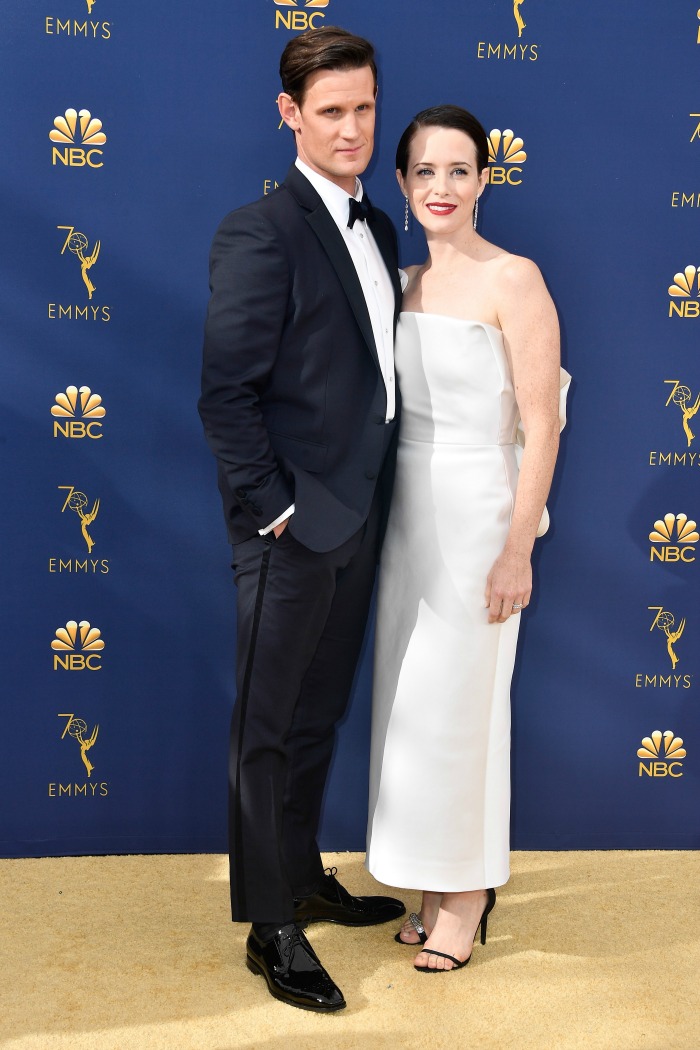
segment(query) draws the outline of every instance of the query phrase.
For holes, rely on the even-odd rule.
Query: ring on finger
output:
[[[512,611],[515,612],[520,612],[523,608],[524,607],[523,603],[519,602],[515,603],[513,603],[512,607]]]

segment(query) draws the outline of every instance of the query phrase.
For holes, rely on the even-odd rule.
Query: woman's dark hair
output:
[[[287,93],[300,107],[303,103],[307,80],[311,74],[323,69],[339,71],[357,69],[369,66],[373,74],[375,94],[377,89],[377,70],[373,45],[368,41],[339,27],[328,26],[308,31],[290,39],[281,56],[279,69],[283,92]]]
[[[475,116],[464,109],[454,105],[445,104],[426,109],[418,113],[402,134],[397,147],[396,156],[396,167],[406,178],[411,143],[418,131],[424,127],[431,127],[455,129],[464,133],[474,142],[476,148],[477,168],[479,175],[488,163],[488,141],[485,129]]]

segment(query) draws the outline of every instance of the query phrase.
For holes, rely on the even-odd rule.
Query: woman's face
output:
[[[407,196],[414,217],[430,233],[451,234],[472,223],[474,206],[477,196],[482,192],[487,180],[487,169],[478,174],[477,168],[476,145],[466,133],[451,128],[423,127],[414,135],[410,147],[406,179],[397,170],[397,178],[403,193]]]

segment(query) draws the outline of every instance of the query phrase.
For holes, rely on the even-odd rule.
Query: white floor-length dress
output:
[[[381,562],[374,681],[367,868],[381,882],[393,886],[444,891],[461,891],[503,885],[509,877],[510,755],[510,687],[521,616],[512,616],[503,624],[489,624],[483,597],[487,576],[507,537],[518,476],[514,441],[519,417],[502,336],[494,326],[435,314],[403,312],[397,333],[396,362],[403,402],[395,489]]]

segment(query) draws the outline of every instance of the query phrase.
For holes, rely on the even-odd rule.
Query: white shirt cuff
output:
[[[259,530],[259,534],[262,536],[266,535],[288,518],[295,512],[295,505],[293,504],[264,529]]]

